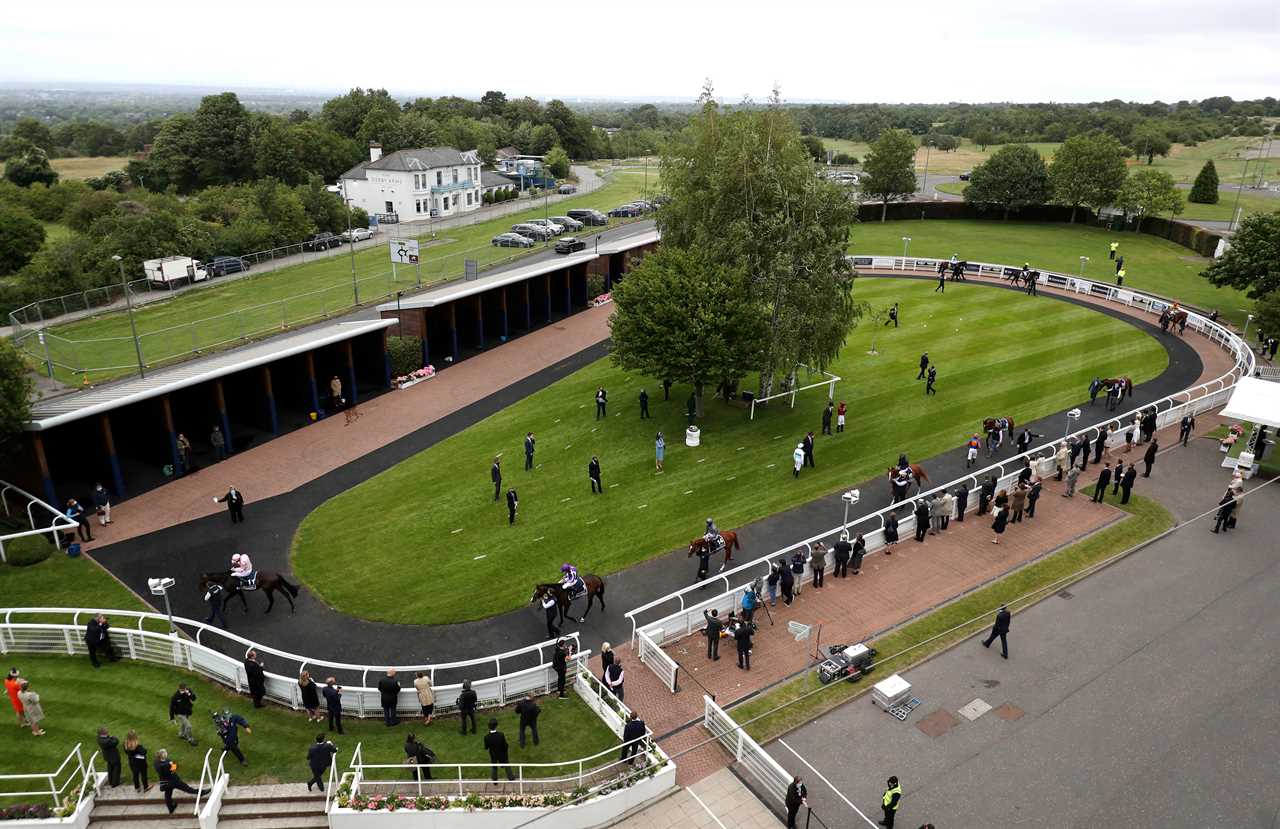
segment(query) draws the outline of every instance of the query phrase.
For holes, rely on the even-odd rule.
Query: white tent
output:
[[[1269,426],[1275,429],[1280,429],[1280,383],[1249,377],[1239,379],[1222,414],[1223,417]]]

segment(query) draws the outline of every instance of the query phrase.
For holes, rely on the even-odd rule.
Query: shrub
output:
[[[857,165],[859,162],[857,157],[847,153],[836,153],[833,159],[833,163],[837,165]]]
[[[404,337],[390,336],[387,340],[387,347],[391,362],[391,370],[392,376],[404,376],[417,369],[422,368],[422,339],[417,337]]]
[[[8,563],[13,566],[28,566],[40,563],[49,558],[55,549],[54,545],[43,535],[19,537],[5,544],[5,555]]]
[[[1216,204],[1219,200],[1219,179],[1214,163],[1211,158],[1203,166],[1196,178],[1189,196],[1189,202],[1205,204]]]

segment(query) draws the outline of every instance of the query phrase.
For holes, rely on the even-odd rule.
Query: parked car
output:
[[[549,219],[530,219],[528,223],[543,227],[547,229],[554,235],[559,235],[564,232],[565,227]]]
[[[656,209],[654,204],[648,201],[641,199],[643,200],[636,200],[630,204],[639,208],[642,213],[650,212]]]
[[[352,230],[346,231],[342,234],[343,239],[354,242],[367,240],[373,238],[373,232],[366,228],[353,228]]]
[[[205,265],[205,269],[209,276],[223,276],[229,274],[250,271],[250,265],[248,261],[240,257],[226,256],[215,256]]]
[[[565,195],[577,193],[577,189],[575,185],[567,184],[559,186],[558,191],[559,193]]]
[[[316,234],[308,240],[303,243],[303,250],[308,251],[320,251],[338,247],[342,245],[343,241],[340,237],[328,232],[322,232]]]
[[[549,218],[553,222],[562,226],[567,230],[576,232],[584,227],[583,223],[573,218],[566,216],[554,216]]]
[[[604,214],[597,210],[593,209],[571,209],[566,212],[569,217],[582,222],[584,225],[595,226],[603,226],[608,224],[608,219]]]
[[[586,242],[575,237],[565,237],[556,242],[554,248],[556,253],[561,254],[567,254],[586,249]]]
[[[971,171],[967,171],[959,174],[959,181],[970,181],[971,177]]]
[[[552,236],[550,230],[535,224],[522,224],[513,225],[512,231],[520,235],[536,241],[544,241],[549,240]]]
[[[643,211],[640,207],[634,204],[626,204],[615,208],[609,211],[608,216],[613,217],[628,218],[642,215]]]
[[[492,244],[499,247],[533,247],[535,243],[532,239],[515,232],[506,232],[493,237]]]

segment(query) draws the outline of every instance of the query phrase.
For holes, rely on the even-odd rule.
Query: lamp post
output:
[[[123,268],[122,257],[114,254],[111,258],[117,263],[119,270],[126,301],[132,336],[134,341],[140,379],[145,377],[144,364],[136,327],[131,300],[131,296]]]
[[[344,207],[346,208],[347,228],[347,238],[350,250],[350,260],[351,274],[353,285],[353,291],[354,305],[360,306],[354,254],[354,247],[355,241],[353,237],[351,221],[351,202],[346,193],[346,186],[345,179],[342,179],[343,199]]]
[[[176,628],[174,624],[168,592],[175,584],[175,579],[168,577],[161,578],[148,578],[148,585],[152,594],[155,595],[163,596],[167,615],[169,622],[169,631],[171,634],[176,633]]]
[[[403,318],[401,314],[401,299],[403,292],[398,290],[396,293],[396,309],[398,324],[398,337],[403,338]]]
[[[842,523],[842,533],[847,535],[848,525],[848,514],[850,506],[859,502],[860,496],[860,491],[856,489],[844,492],[841,496],[844,503],[844,515]]]
[[[1247,340],[1247,336],[1248,328],[1250,323],[1255,316],[1251,314],[1247,314],[1246,323],[1242,332],[1242,340]],[[1247,342],[1246,345],[1247,348]]]
[[[906,260],[908,248],[912,237],[908,236],[902,236],[902,240],[904,243],[904,247],[903,258],[904,260],[903,265],[904,271],[906,268]]]
[[[1083,276],[1086,264],[1090,261],[1090,257],[1081,255],[1083,256],[1079,256],[1079,277],[1083,279]]]

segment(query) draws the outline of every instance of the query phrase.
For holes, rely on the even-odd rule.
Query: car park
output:
[[[343,239],[349,241],[364,241],[373,238],[373,232],[366,228],[354,228],[341,234]]]
[[[573,194],[577,192],[576,186],[569,184],[563,184],[558,189],[558,193],[564,195]]]
[[[515,232],[506,232],[493,237],[492,244],[499,247],[533,247],[535,242],[530,238]]]
[[[594,209],[580,209],[572,209],[567,211],[568,216],[589,226],[603,226],[608,224],[608,217],[599,211]]]
[[[554,249],[557,254],[567,254],[586,249],[586,242],[575,237],[565,237],[556,242]]]
[[[528,223],[545,228],[550,231],[552,235],[558,235],[564,232],[565,227],[557,223],[552,220],[543,218],[544,219],[530,219]]]
[[[548,229],[535,224],[522,224],[513,225],[512,231],[524,237],[538,241],[545,241],[551,238],[552,234]]]
[[[240,257],[228,256],[215,256],[204,266],[208,276],[223,276],[229,274],[250,271],[250,265],[248,261]]]
[[[304,242],[302,247],[304,251],[321,251],[339,247],[343,244],[342,238],[326,231],[316,234],[308,240]]]
[[[562,226],[569,231],[577,231],[582,229],[584,224],[576,219],[566,216],[551,216],[551,221]]]

